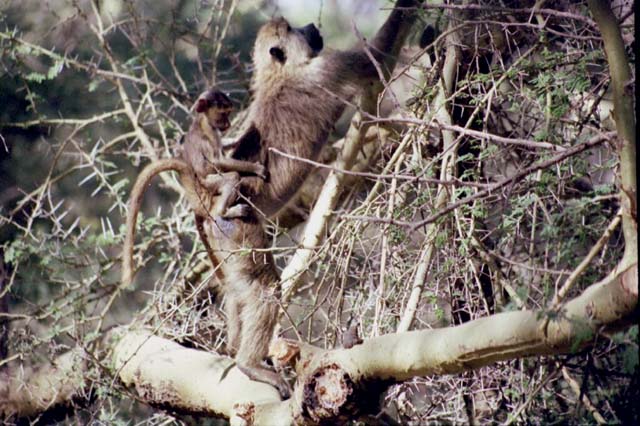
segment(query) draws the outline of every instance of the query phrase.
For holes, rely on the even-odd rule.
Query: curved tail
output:
[[[171,170],[176,171],[183,176],[187,176],[191,173],[191,169],[187,163],[180,159],[161,159],[153,162],[145,167],[138,176],[131,192],[126,221],[126,232],[122,255],[122,275],[120,288],[125,288],[129,286],[133,280],[135,269],[133,263],[133,253],[136,223],[144,193],[152,178],[162,172]]]

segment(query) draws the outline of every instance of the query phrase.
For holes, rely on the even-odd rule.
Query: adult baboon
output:
[[[333,51],[322,55],[323,40],[313,23],[297,30],[282,18],[267,23],[259,31],[253,50],[254,75],[252,80],[253,98],[249,114],[250,126],[238,143],[232,158],[264,164],[268,171],[266,180],[246,176],[240,192],[260,211],[253,216],[233,219],[220,217],[205,219],[204,230],[224,277],[223,290],[226,297],[229,348],[236,356],[238,367],[250,377],[276,386],[284,398],[289,394],[288,385],[275,373],[261,366],[276,324],[278,308],[275,302],[279,296],[279,278],[271,255],[263,251],[247,256],[246,249],[264,249],[268,244],[258,215],[274,216],[292,199],[313,167],[307,163],[281,156],[268,149],[273,148],[301,158],[315,160],[335,123],[345,108],[345,100],[379,77],[373,57],[386,72],[387,61],[397,55],[415,18],[415,0],[398,0],[395,8],[370,44],[346,51]]]
[[[252,80],[253,97],[248,118],[250,125],[239,141],[232,157],[239,160],[256,161],[268,168],[268,179],[264,180],[248,177],[241,192],[267,217],[273,217],[293,198],[313,168],[310,164],[274,153],[270,148],[304,159],[316,160],[336,121],[345,109],[346,102],[361,89],[378,79],[378,71],[371,58],[377,61],[384,72],[390,72],[387,65],[396,57],[416,17],[417,0],[398,0],[393,11],[371,42],[346,51],[331,51],[321,54],[323,40],[315,26],[310,24],[302,28],[292,28],[283,17],[267,23],[259,30],[253,51],[254,74]]]

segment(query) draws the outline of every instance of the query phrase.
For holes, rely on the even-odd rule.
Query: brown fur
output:
[[[248,177],[240,190],[260,212],[253,216],[234,219],[217,217],[205,220],[204,229],[225,278],[223,289],[226,298],[229,350],[236,355],[237,366],[251,378],[274,385],[285,399],[289,394],[289,386],[276,373],[261,366],[261,362],[266,356],[278,316],[279,278],[270,253],[245,253],[245,249],[265,249],[268,245],[258,214],[273,217],[293,198],[313,168],[309,164],[287,158],[269,151],[271,147],[295,156],[316,160],[335,122],[344,110],[345,100],[351,98],[360,87],[369,83],[377,77],[376,68],[362,48],[318,55],[322,42],[316,27],[308,26],[302,29],[292,29],[285,19],[277,19],[266,24],[260,29],[254,46],[253,57],[255,72],[252,83],[254,98],[249,111],[250,127],[237,143],[233,158],[265,164],[269,173],[266,180]],[[371,54],[384,65],[386,55],[397,55],[415,15],[395,8],[370,45]],[[395,6],[404,7],[416,6],[414,0],[399,0]]]
[[[229,206],[236,201],[237,187],[243,183],[238,172],[255,174],[264,177],[265,169],[262,165],[246,161],[224,158],[219,131],[229,128],[229,115],[233,106],[227,96],[218,91],[208,90],[196,102],[196,116],[186,136],[181,155],[182,159],[168,159],[156,161],[146,166],[138,177],[131,192],[129,209],[127,214],[125,242],[123,251],[122,286],[126,287],[132,282],[135,270],[133,264],[133,247],[137,217],[145,190],[154,176],[164,171],[173,170],[179,173],[187,199],[195,214],[197,228],[209,256],[216,267],[216,259],[202,231],[202,221],[208,216],[241,217],[251,211],[247,205]]]
[[[243,160],[259,162],[267,167],[269,178],[265,181],[249,178],[242,192],[266,217],[273,217],[291,201],[313,168],[310,164],[282,156],[268,149],[272,147],[291,155],[312,160],[316,160],[338,118],[345,109],[345,99],[351,99],[359,88],[366,86],[378,78],[377,70],[362,47],[344,51],[332,51],[319,55],[311,48],[309,39],[314,39],[314,28],[294,29],[283,19],[276,19],[266,24],[260,29],[254,46],[253,57],[255,71],[252,82],[254,96],[249,113],[250,127],[240,139],[232,157]],[[367,48],[385,71],[385,58],[396,57],[416,16],[410,9],[394,10]],[[396,7],[409,8],[417,4],[415,0],[398,0]]]
[[[227,316],[227,346],[229,354],[235,357],[238,368],[251,379],[271,384],[277,388],[283,399],[289,398],[290,388],[288,384],[279,374],[261,365],[268,353],[268,348],[278,319],[279,283],[280,279],[271,253],[266,251],[246,253],[246,248],[259,249],[266,249],[270,246],[263,229],[261,221],[254,214],[242,218],[230,219],[218,217],[204,221],[204,231],[220,264],[221,273],[225,277],[222,289],[225,296],[225,309]]]

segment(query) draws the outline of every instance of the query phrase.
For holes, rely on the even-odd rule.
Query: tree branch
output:
[[[622,218],[625,241],[625,255],[637,259],[637,228],[636,145],[634,99],[633,92],[628,85],[633,80],[624,44],[617,21],[610,8],[608,0],[589,0],[588,5],[601,32],[609,66],[613,91],[614,115],[617,130],[621,140],[621,145],[618,150],[620,157],[620,177],[621,195],[623,214]]]
[[[624,267],[620,266],[603,279],[566,304],[559,315],[549,318],[540,310],[515,311],[498,314],[468,322],[460,326],[390,334],[370,339],[349,349],[321,350],[302,343],[299,348],[298,377],[293,398],[280,403],[276,389],[265,384],[251,381],[236,368],[230,358],[185,347],[147,332],[119,330],[103,340],[110,356],[104,364],[113,365],[115,376],[149,404],[189,413],[231,418],[231,424],[293,424],[313,424],[319,421],[334,421],[344,414],[352,415],[368,405],[362,401],[392,382],[433,374],[455,374],[503,361],[532,356],[574,353],[592,342],[599,333],[623,327],[637,320],[637,262]],[[69,401],[80,394],[88,382],[80,349],[59,357],[54,364],[30,375],[18,373],[6,377],[0,386],[0,416],[11,419],[33,415]]]

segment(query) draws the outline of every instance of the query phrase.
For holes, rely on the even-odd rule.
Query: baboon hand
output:
[[[256,175],[261,178],[266,180],[268,175],[268,171],[266,167],[262,164],[258,163],[255,163],[256,169]]]

